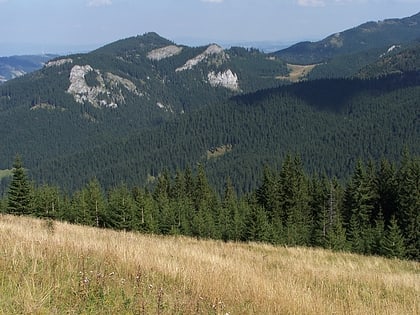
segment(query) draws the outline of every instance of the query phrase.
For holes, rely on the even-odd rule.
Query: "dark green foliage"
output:
[[[110,189],[105,196],[97,178],[92,180],[83,188],[77,191],[69,198],[56,187],[45,185],[35,187],[30,193],[31,205],[25,213],[45,218],[62,220],[93,226],[168,235],[186,235],[201,238],[211,238],[226,241],[246,241],[265,242],[290,246],[315,246],[342,251],[349,250],[364,254],[384,255],[388,257],[419,259],[418,250],[418,158],[405,153],[403,161],[396,171],[396,184],[385,185],[391,177],[381,178],[390,164],[387,160],[382,160],[378,167],[372,162],[365,164],[359,160],[350,179],[345,186],[345,192],[337,179],[329,179],[326,175],[309,177],[305,172],[300,158],[289,154],[285,158],[279,172],[264,166],[264,175],[258,188],[246,195],[238,197],[231,180],[227,179],[223,193],[219,194],[210,186],[204,168],[200,164],[194,172],[188,168],[184,171],[178,170],[173,178],[169,172],[161,173],[151,189],[134,187],[131,191],[125,183]],[[389,219],[384,218],[382,209],[388,209]],[[392,195],[391,199],[384,198],[384,190]],[[397,203],[397,212],[390,208]],[[15,165],[21,165],[18,159]]]
[[[376,197],[375,193],[376,193],[373,181],[374,179],[372,173],[367,172],[360,160],[356,167],[355,172],[348,185],[345,192],[344,207],[344,211],[347,215],[347,222],[349,222],[347,228],[348,236],[352,250],[356,252],[366,254],[371,253],[374,239],[371,223]]]
[[[33,214],[39,217],[53,219],[59,218],[63,218],[64,213],[67,211],[69,205],[67,203],[66,199],[63,195],[59,188],[55,186],[43,185],[39,187],[32,190],[32,208]]]
[[[358,76],[364,78],[368,78],[385,76],[394,73],[401,73],[420,70],[420,45],[418,41],[414,44],[410,44],[407,48],[399,46],[392,46],[392,51],[382,54],[381,56],[376,62],[372,63],[368,63],[366,67],[363,68],[359,71]]]
[[[420,159],[417,157],[410,157],[409,153],[405,150],[400,168],[397,173],[398,183],[398,201],[396,217],[400,225],[405,241],[406,253],[409,258],[418,258],[420,255],[420,210]]]
[[[406,252],[406,248],[404,242],[404,238],[399,227],[396,219],[393,216],[390,221],[389,225],[386,231],[385,230],[385,235],[382,244],[382,250],[381,254],[388,257],[401,259],[405,258]],[[411,257],[414,258],[416,257]]]
[[[139,221],[135,201],[131,192],[126,185],[122,185],[113,189],[109,192],[108,199],[108,211],[107,224],[111,227],[118,229],[125,230],[139,230]]]
[[[20,156],[18,154],[15,158],[13,165],[13,175],[7,194],[8,198],[7,213],[19,215],[23,215],[28,214],[32,212],[31,205],[31,188]]]

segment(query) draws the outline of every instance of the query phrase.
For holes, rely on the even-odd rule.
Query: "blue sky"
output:
[[[214,42],[219,43],[234,42],[273,41],[280,43],[289,43],[305,40],[317,40],[331,34],[360,24],[367,21],[375,21],[389,18],[410,16],[420,11],[420,0],[0,0],[0,56],[31,53],[54,52],[61,53],[92,49],[113,41],[151,31],[157,32],[162,36],[181,44],[198,45]]]

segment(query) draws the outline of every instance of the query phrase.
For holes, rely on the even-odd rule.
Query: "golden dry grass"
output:
[[[163,237],[111,231],[20,217],[0,216],[0,309],[2,314],[399,314],[418,314],[420,310],[420,263],[402,261],[303,248],[288,248],[257,244],[242,244],[199,240],[183,237]]]
[[[288,69],[290,73],[286,76],[278,76],[277,79],[283,80],[287,80],[292,82],[296,82],[300,81],[305,78],[305,76],[315,68],[318,64],[306,65],[301,65],[287,64]]]

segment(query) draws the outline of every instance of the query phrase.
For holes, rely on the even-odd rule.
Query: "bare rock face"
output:
[[[220,72],[216,73],[213,71],[208,74],[208,80],[211,86],[216,87],[221,86],[229,89],[235,91],[239,90],[239,86],[238,79],[237,75],[234,73],[229,69],[224,72]]]
[[[160,102],[158,102],[156,103],[157,107],[158,107],[166,112],[169,112],[174,113],[174,111],[170,105],[166,105]]]
[[[93,100],[99,93],[98,89],[94,89],[88,86],[84,76],[94,69],[89,65],[82,66],[76,65],[71,69],[69,80],[70,80],[70,85],[67,92],[74,96],[76,102],[80,103],[84,103],[86,101],[92,102]]]
[[[176,72],[188,70],[190,70],[195,66],[201,62],[205,61],[209,56],[214,55],[223,54],[224,56],[224,52],[223,48],[217,45],[213,44],[208,47],[204,52],[191,59],[186,62],[183,66],[176,69]]]
[[[129,91],[137,95],[142,96],[142,94],[138,92],[135,84],[131,81],[111,73],[106,73],[104,77],[99,70],[95,70],[89,65],[79,66],[81,65],[75,65],[71,70],[69,79],[70,81],[70,85],[67,92],[73,95],[76,102],[81,103],[90,102],[94,107],[117,108],[119,103],[125,103],[125,100],[121,90],[119,87],[122,86]],[[96,78],[98,85],[92,87],[87,84],[85,77],[87,73],[92,71],[96,71]]]
[[[164,47],[153,50],[148,53],[147,56],[148,59],[158,61],[167,58],[177,55],[181,52],[183,48],[175,45],[171,45]]]

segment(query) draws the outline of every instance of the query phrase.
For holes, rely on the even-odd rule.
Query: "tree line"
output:
[[[16,157],[13,167],[13,176],[1,205],[1,212],[17,215],[29,215],[97,227],[166,235],[185,235],[193,237],[219,239],[226,241],[245,241],[266,242],[279,245],[320,247],[364,254],[420,260],[420,158],[405,151],[398,166],[383,158],[379,163],[358,161],[349,180],[344,183],[324,175],[309,175],[305,172],[300,157],[287,154],[279,170],[264,166],[263,175],[257,188],[239,197],[230,179],[226,178],[223,192],[219,193],[211,187],[203,166],[199,165],[194,169],[179,170],[174,174],[164,171],[147,187],[132,186],[122,183],[105,191],[98,180],[94,178],[83,187],[71,194],[66,194],[57,186],[37,185],[29,180],[20,157]]]

